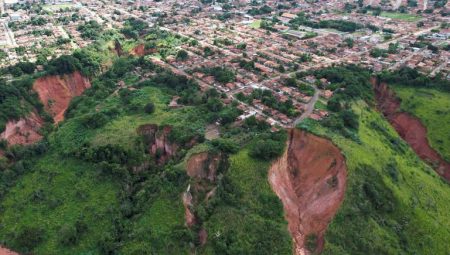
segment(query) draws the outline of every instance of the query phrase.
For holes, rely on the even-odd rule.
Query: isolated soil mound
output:
[[[7,140],[9,145],[14,145],[18,144],[22,145],[26,145],[34,143],[42,139],[42,135],[39,134],[39,130],[42,126],[44,122],[40,116],[33,112],[25,118],[22,118],[18,120],[12,120],[7,122],[6,127],[3,133],[1,133],[0,138]]]
[[[411,147],[420,158],[430,164],[436,171],[441,176],[448,181],[450,181],[450,163],[445,161],[438,152],[433,149],[430,145],[427,136],[427,129],[421,122],[419,119],[408,113],[400,111],[401,102],[392,90],[391,91],[386,83],[378,83],[375,79],[371,81],[374,86],[378,109],[381,111],[398,133]]]
[[[19,255],[19,254],[12,251],[8,249],[1,247],[0,248],[0,255]]]
[[[288,222],[288,227],[294,242],[295,254],[302,255],[316,253],[322,251],[324,244],[324,235],[328,225],[338,210],[344,198],[346,183],[346,167],[345,160],[339,149],[328,140],[301,130],[294,129],[289,131],[289,138],[286,150],[282,157],[273,163],[269,172],[269,181],[272,188],[283,203],[286,218]]]
[[[38,94],[41,101],[44,105],[47,112],[53,116],[55,123],[61,122],[64,118],[64,114],[72,98],[79,96],[88,88],[91,87],[89,80],[81,75],[79,71],[73,73],[59,76],[55,75],[42,77],[36,80],[33,86],[33,88]]]

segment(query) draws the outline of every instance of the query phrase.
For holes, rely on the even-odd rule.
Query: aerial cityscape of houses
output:
[[[239,102],[239,108],[244,111],[240,120],[253,116],[263,119],[275,127],[287,127],[306,117],[320,119],[328,115],[323,106],[333,94],[328,81],[303,73],[329,66],[344,64],[357,64],[378,72],[397,69],[404,66],[416,69],[431,76],[440,75],[450,78],[449,56],[450,18],[448,1],[378,1],[374,0],[354,1],[281,1],[231,1],[227,3],[214,2],[208,5],[196,0],[177,1],[173,0],[163,1],[141,0],[131,1],[57,0],[46,0],[38,6],[32,0],[2,0],[1,4],[0,35],[0,66],[5,67],[23,61],[39,62],[66,54],[90,44],[95,38],[95,34],[85,32],[97,29],[122,29],[127,20],[133,19],[143,21],[149,26],[184,39],[172,46],[172,51],[164,52],[158,51],[158,45],[149,45],[144,42],[133,49],[133,55],[145,55],[155,63],[168,68],[176,74],[184,75],[196,80],[202,89],[214,88],[224,94],[224,103]],[[254,99],[253,94],[269,91],[277,105]],[[234,73],[231,79],[216,77],[215,71]],[[181,51],[186,56],[180,57],[176,53]]]

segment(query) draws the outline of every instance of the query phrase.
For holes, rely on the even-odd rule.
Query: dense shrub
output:
[[[232,139],[227,139],[219,138],[211,141],[211,144],[216,148],[223,152],[228,153],[234,153],[238,152],[239,148],[238,144],[231,140]]]
[[[30,252],[41,243],[44,239],[44,231],[41,229],[37,227],[33,227],[29,226],[31,227],[26,227],[18,232],[15,237],[15,247],[17,251],[20,251],[26,253]]]
[[[394,72],[388,72],[388,71],[381,73],[378,77],[381,82],[385,82],[391,84],[399,84],[407,86],[416,87],[425,87],[439,89],[445,91],[450,92],[450,81],[438,75],[432,78],[419,73],[417,70],[406,67],[404,67]]]
[[[155,105],[151,102],[147,103],[144,107],[144,112],[148,114],[150,114],[154,112],[155,110]]]
[[[265,160],[271,160],[282,155],[285,145],[283,140],[264,139],[260,139],[253,143],[250,147],[249,154],[251,157],[260,159]]]

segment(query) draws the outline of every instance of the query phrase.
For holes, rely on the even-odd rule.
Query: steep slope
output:
[[[315,121],[309,121],[301,126],[320,136],[328,137],[340,148],[346,159],[348,176],[345,198],[338,212],[328,227],[325,237],[324,254],[360,254],[362,251],[366,254],[446,254],[450,248],[450,244],[446,241],[450,236],[450,195],[450,186],[441,178],[411,150],[379,112],[372,109],[363,101],[352,105],[353,110],[359,115],[359,128],[354,138],[350,138],[331,128],[326,127]]]
[[[137,56],[141,57],[142,56],[148,55],[149,54],[154,53],[157,51],[154,49],[147,49],[145,48],[145,44],[139,44],[131,50],[131,54]]]
[[[0,138],[7,140],[9,145],[14,145],[19,144],[26,145],[31,144],[40,140],[42,136],[39,132],[39,130],[42,126],[44,122],[40,116],[33,111],[28,117],[22,118],[18,120],[12,120],[6,123],[5,131],[1,133]]]
[[[396,96],[401,99],[401,110],[410,113],[420,119],[421,123],[425,125],[427,129],[427,136],[431,146],[434,149],[448,162],[450,162],[450,134],[448,131],[448,127],[450,124],[450,93],[445,91],[431,88],[416,88],[392,84],[390,88],[395,91]]]
[[[289,131],[289,137],[286,150],[282,157],[272,164],[269,174],[269,181],[273,189],[284,204],[285,216],[289,224],[289,230],[294,240],[295,248],[295,254],[309,254],[322,251],[324,243],[324,233],[329,223],[336,213],[344,198],[346,182],[346,167],[344,158],[337,147],[327,140],[301,130],[294,129]]]
[[[61,122],[64,118],[64,114],[72,98],[79,96],[84,92],[84,90],[91,87],[90,81],[86,78],[82,76],[81,72],[76,71],[76,72],[59,76],[47,76],[37,79],[33,85],[33,89],[37,92],[41,101],[44,105],[46,110],[54,119],[55,123]]]
[[[428,140],[426,127],[422,124],[420,120],[408,113],[400,111],[401,100],[395,95],[395,92],[390,89],[386,83],[380,83],[374,82],[375,94],[379,110],[384,114],[399,134],[412,148],[417,154],[421,158],[430,164],[437,172],[440,175],[448,181],[450,181],[450,163],[445,161],[442,156],[431,147]]]

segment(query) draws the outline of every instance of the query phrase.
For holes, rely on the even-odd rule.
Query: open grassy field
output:
[[[418,117],[427,128],[430,145],[435,149],[448,161],[450,161],[450,136],[449,132],[450,122],[450,93],[447,93],[433,89],[405,87],[399,86],[392,86],[395,90],[397,94],[402,100],[401,109]]]
[[[360,103],[352,108],[360,115],[360,124],[357,141],[347,138],[313,121],[309,121],[301,125],[319,135],[330,138],[342,151],[345,156],[348,169],[348,180],[345,200],[336,216],[330,225],[326,235],[326,242],[324,254],[355,254],[363,250],[368,254],[444,254],[450,250],[450,245],[447,241],[450,237],[450,211],[450,199],[448,195],[450,191],[450,186],[441,179],[431,168],[421,161],[409,147],[403,142],[385,119],[377,112],[371,109],[364,103]]]
[[[261,22],[263,21],[259,20],[257,20],[253,21],[250,25],[250,27],[257,29],[259,29],[261,26]]]
[[[65,3],[67,4],[51,4],[43,5],[42,8],[47,11],[53,11],[62,9],[71,8],[75,6],[76,5],[69,3]]]
[[[418,15],[406,13],[394,12],[388,12],[384,11],[379,15],[382,17],[390,18],[392,19],[396,19],[409,22],[416,22],[422,19],[422,17],[418,16]]]

